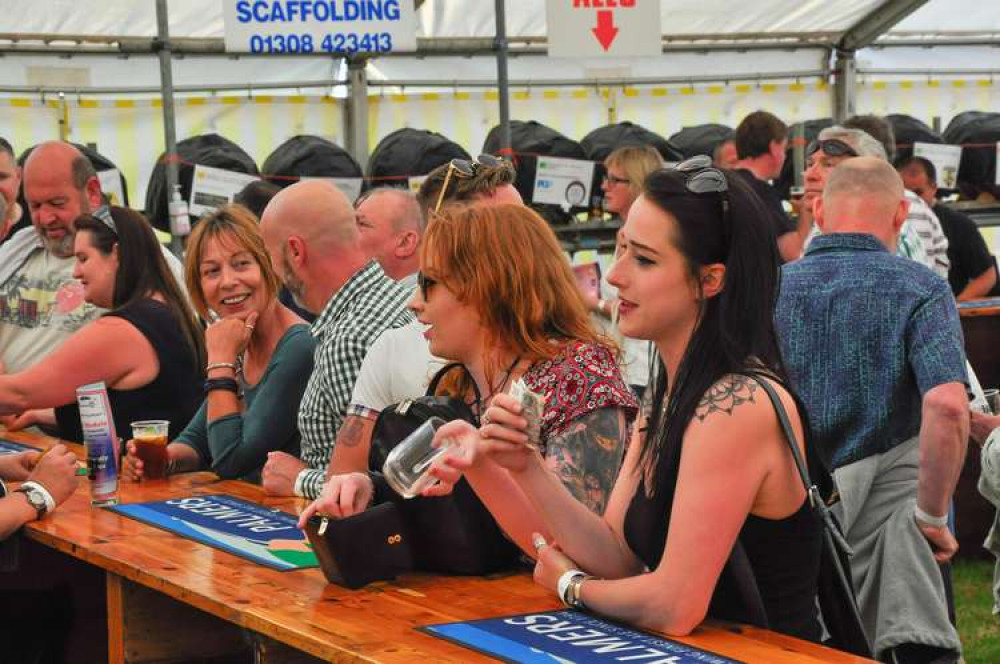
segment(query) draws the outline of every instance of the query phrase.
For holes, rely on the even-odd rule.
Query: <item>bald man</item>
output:
[[[311,329],[317,341],[313,371],[300,404],[299,427],[302,438],[300,459],[282,452],[271,452],[262,474],[263,486],[271,495],[295,495],[316,498],[322,489],[326,466],[338,431],[344,419],[358,373],[368,348],[383,331],[401,326],[413,319],[405,306],[411,291],[388,277],[382,269],[362,248],[355,213],[347,198],[332,183],[310,179],[287,187],[272,199],[262,215],[261,232],[278,274],[301,307],[318,315]]]
[[[865,626],[880,662],[953,662],[961,652],[958,636],[949,620],[942,577],[937,564],[952,557],[958,546],[946,523],[950,501],[962,464],[969,431],[964,350],[956,306],[947,281],[915,262],[892,254],[909,209],[900,177],[884,159],[858,156],[833,167],[814,212],[823,234],[813,240],[802,260],[784,265],[776,321],[784,355],[792,381],[807,407],[816,451],[832,475],[841,500],[835,507],[853,551],[851,569]]]
[[[79,150],[69,143],[54,141],[38,144],[26,161],[23,174],[24,192],[33,226],[16,232],[0,249],[0,357],[8,372],[14,373],[27,368],[49,354],[73,333],[101,312],[84,301],[82,287],[72,275],[75,260],[73,253],[76,218],[104,204],[99,181],[91,163]],[[164,251],[171,269],[183,289],[182,267],[177,259]]]
[[[387,276],[412,288],[416,287],[416,274],[419,268],[419,244],[424,226],[423,214],[415,195],[408,190],[396,188],[380,188],[372,191],[363,196],[356,206],[357,220],[362,250],[378,262]]]

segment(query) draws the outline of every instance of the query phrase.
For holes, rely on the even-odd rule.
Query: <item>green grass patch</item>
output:
[[[984,560],[958,560],[953,567],[953,578],[958,628],[964,649],[964,657],[966,664],[1000,664],[1000,619],[992,615],[993,600],[992,585],[994,562]]]

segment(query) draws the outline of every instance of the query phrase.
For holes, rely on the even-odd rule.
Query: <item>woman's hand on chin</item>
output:
[[[207,355],[210,363],[221,362],[235,362],[237,357],[241,354],[248,344],[258,318],[257,312],[252,312],[244,319],[234,317],[221,319],[209,325],[205,332],[205,339]]]

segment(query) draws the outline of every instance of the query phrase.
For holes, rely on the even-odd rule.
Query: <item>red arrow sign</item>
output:
[[[591,30],[604,50],[607,51],[616,37],[619,31],[614,25],[613,11],[607,10],[597,12],[597,26]]]

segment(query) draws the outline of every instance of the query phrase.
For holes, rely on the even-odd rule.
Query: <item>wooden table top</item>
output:
[[[41,543],[212,614],[330,662],[399,662],[430,661],[448,663],[496,661],[414,629],[431,624],[560,609],[558,601],[523,573],[484,577],[450,577],[416,573],[354,591],[327,583],[319,569],[279,572],[106,510],[90,507],[88,484],[83,480],[74,495],[45,520],[27,525],[27,536]],[[675,640],[752,664],[820,663],[859,664],[867,660],[760,629],[731,625],[705,624],[689,636]],[[186,495],[225,493],[297,514],[307,503],[300,498],[268,498],[260,487],[237,481],[222,481],[210,472],[176,475],[167,480],[121,484],[119,496],[122,503],[142,502]],[[44,448],[58,441],[52,438],[4,432],[4,438]],[[81,445],[72,448],[82,455]]]

